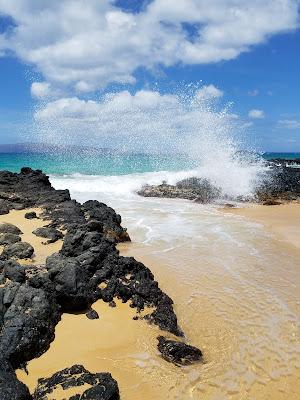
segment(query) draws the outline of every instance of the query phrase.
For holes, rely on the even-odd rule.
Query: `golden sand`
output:
[[[84,315],[64,314],[56,329],[56,337],[49,350],[39,358],[28,363],[29,376],[18,370],[18,377],[33,390],[39,377],[45,377],[74,364],[81,364],[92,372],[110,372],[118,382],[122,400],[201,400],[266,400],[298,400],[300,390],[299,290],[300,276],[298,251],[286,253],[286,247],[282,247],[282,252],[288,256],[285,263],[275,257],[256,265],[250,255],[245,259],[243,247],[231,246],[232,262],[230,269],[225,269],[221,260],[215,259],[213,254],[229,252],[220,242],[212,242],[210,248],[203,247],[196,237],[193,245],[179,244],[170,248],[160,241],[152,245],[133,243],[118,245],[124,256],[134,256],[152,270],[162,289],[173,298],[180,325],[186,334],[188,342],[200,348],[204,354],[203,363],[181,368],[174,366],[161,358],[156,347],[156,338],[161,332],[157,327],[148,325],[145,321],[134,321],[135,310],[117,301],[117,308],[111,308],[100,300],[93,307],[101,317],[97,320],[90,320]],[[270,238],[264,243],[257,242],[257,246],[267,246],[268,257],[280,249],[283,242]],[[54,395],[56,400],[62,400],[66,395],[59,387]],[[287,226],[292,219],[282,217],[282,221],[287,220]],[[239,228],[239,219],[235,223]],[[252,240],[255,245],[255,236]]]
[[[236,215],[240,215],[258,222],[264,225],[267,230],[275,234],[280,239],[282,239],[300,248],[300,202],[291,203],[271,206],[268,206],[253,204],[249,206],[241,208],[227,208],[222,211],[232,213]]]
[[[48,256],[55,252],[59,251],[62,245],[62,240],[58,240],[57,242],[48,244],[43,244],[48,240],[37,236],[32,233],[35,229],[48,225],[51,221],[45,221],[41,219],[26,219],[24,215],[28,212],[34,211],[39,216],[43,210],[36,208],[30,208],[32,209],[20,210],[11,210],[8,214],[0,216],[0,223],[9,223],[14,225],[18,227],[23,233],[21,236],[21,241],[29,243],[34,247],[34,254],[32,259],[26,260],[18,260],[22,264],[43,264]]]

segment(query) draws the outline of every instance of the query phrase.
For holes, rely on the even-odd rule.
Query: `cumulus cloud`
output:
[[[256,119],[263,119],[265,118],[265,114],[263,110],[257,109],[253,109],[249,111],[248,116],[249,118]]]
[[[204,86],[196,92],[196,97],[199,99],[208,100],[222,97],[224,93],[219,89],[214,86],[215,85],[209,84],[211,85]]]
[[[92,91],[103,87],[112,82],[131,84],[135,82],[134,72],[141,66],[150,70],[158,67],[171,66],[178,63],[189,64],[202,64],[234,59],[240,54],[265,41],[273,35],[295,29],[298,25],[298,1],[292,0],[238,0],[210,0],[154,0],[137,13],[122,10],[111,0],[88,0],[83,3],[73,0],[58,0],[46,1],[26,0],[22,1],[0,0],[0,13],[11,17],[15,25],[0,36],[0,54],[11,51],[24,62],[36,66],[46,81],[53,86],[66,87],[79,93]]]
[[[286,119],[282,120],[279,120],[278,123],[280,127],[292,130],[295,129],[300,129],[300,122],[299,120],[295,120]]]

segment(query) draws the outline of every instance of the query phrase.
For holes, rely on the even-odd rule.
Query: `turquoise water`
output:
[[[89,175],[120,175],[159,171],[177,171],[196,168],[197,164],[183,155],[160,155],[138,154],[78,154],[66,154],[14,153],[0,153],[0,169],[14,172],[18,172],[22,167],[27,166],[36,169],[40,169],[49,174],[70,174],[77,173]],[[266,159],[277,158],[285,158],[289,159],[300,158],[300,153],[265,153],[263,157]]]
[[[179,155],[172,156],[164,155],[130,154],[121,155],[117,154],[28,154],[24,153],[18,154],[0,154],[0,168],[14,172],[18,172],[22,167],[27,166],[36,169],[41,169],[45,172],[51,174],[68,174],[77,173],[89,175],[118,175],[166,170],[173,171],[189,169],[195,166],[192,162],[187,161],[186,157]]]

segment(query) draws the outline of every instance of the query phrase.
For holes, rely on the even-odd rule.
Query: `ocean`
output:
[[[127,227],[133,243],[120,246],[121,254],[136,257],[151,269],[163,290],[172,297],[180,325],[186,334],[186,340],[203,351],[205,362],[180,369],[159,358],[156,349],[157,331],[142,321],[135,322],[143,325],[143,337],[136,338],[129,333],[128,337],[120,334],[117,340],[117,348],[110,348],[109,344],[93,344],[93,353],[88,342],[78,337],[80,353],[58,354],[50,348],[49,353],[29,364],[29,375],[45,376],[62,369],[61,362],[67,359],[84,365],[90,370],[111,371],[118,382],[124,400],[175,399],[179,400],[224,399],[236,400],[247,399],[263,400],[269,398],[281,400],[287,398],[296,400],[299,392],[298,386],[300,351],[297,341],[297,330],[300,326],[298,293],[296,284],[299,280],[299,253],[258,223],[241,216],[225,213],[217,206],[196,204],[185,200],[145,198],[140,197],[134,192],[146,183],[159,183],[163,180],[173,183],[186,177],[196,175],[208,178],[220,184],[225,192],[232,196],[251,193],[265,168],[263,162],[248,162],[210,157],[201,165],[182,156],[155,156],[136,154],[119,155],[113,154],[82,155],[0,154],[0,168],[18,172],[23,165],[41,169],[48,173],[54,187],[58,189],[68,188],[73,198],[83,202],[93,198],[106,203],[122,215],[122,224]],[[264,158],[298,158],[300,154],[268,153]],[[113,333],[113,324],[107,333],[107,337]]]

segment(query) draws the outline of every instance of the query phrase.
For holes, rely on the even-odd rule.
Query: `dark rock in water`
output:
[[[19,228],[12,224],[8,223],[1,223],[0,226],[0,233],[9,233],[13,234],[18,235],[22,234],[21,230]]]
[[[7,245],[16,243],[21,241],[21,239],[19,235],[14,234],[10,233],[5,233],[7,234],[0,234],[0,245]]]
[[[271,198],[271,199],[266,200],[261,203],[264,205],[270,206],[277,205],[281,205],[282,203],[282,202],[275,200]]]
[[[98,315],[97,311],[96,311],[92,309],[90,309],[86,314],[87,318],[91,319],[91,320],[95,319],[99,319],[99,315]]]
[[[5,257],[12,257],[20,259],[24,259],[31,258],[34,252],[34,248],[28,243],[26,242],[20,242],[9,245],[7,245],[4,249],[3,253],[1,254]]]
[[[58,230],[54,228],[48,227],[40,227],[33,231],[32,233],[39,237],[41,237],[49,239],[47,242],[48,244],[53,243],[60,239],[62,239],[64,235]]]
[[[13,281],[21,283],[25,281],[25,267],[20,265],[20,264],[13,260],[7,260],[9,261],[1,262],[0,267],[1,270],[1,264],[3,264],[3,273],[5,277],[12,281]]]
[[[26,213],[25,214],[25,218],[28,219],[36,219],[38,218],[36,212],[28,212]]]
[[[193,363],[201,360],[202,352],[198,348],[191,346],[179,341],[169,340],[162,336],[158,336],[158,349],[161,353],[163,358],[167,361],[171,362],[177,365],[185,365]]]
[[[51,393],[59,386],[63,388],[66,392],[66,397],[70,400],[120,400],[119,391],[117,383],[109,373],[91,373],[81,365],[75,365],[70,368],[65,369],[56,373],[49,378],[45,378],[39,379],[37,387],[33,395],[33,400],[47,400],[48,398],[52,398]],[[68,396],[68,389],[77,387],[79,388],[84,385],[88,385],[91,386],[81,394],[76,394],[71,397]]]
[[[170,185],[164,182],[162,184],[155,186],[147,185],[137,192],[140,195],[146,197],[155,197],[176,198],[180,198],[194,201],[200,203],[208,203],[217,198],[221,195],[221,190],[215,186],[211,184],[208,180],[200,178],[190,178],[182,180],[175,185]]]
[[[33,400],[27,387],[17,379],[16,375],[14,370],[7,360],[0,358],[0,400]]]

